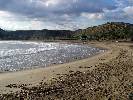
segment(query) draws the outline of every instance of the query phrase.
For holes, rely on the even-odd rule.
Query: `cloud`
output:
[[[131,8],[133,4],[133,0],[0,0],[0,23],[2,23],[0,26],[9,29],[39,29],[43,28],[56,29],[75,29],[85,27],[87,27],[88,23],[94,20],[98,23],[110,20],[109,21],[116,19],[122,20],[124,19],[131,18],[128,16],[132,16],[127,12],[130,12],[132,8]],[[14,24],[9,24],[9,23],[13,23]]]
[[[127,6],[129,7],[125,7],[123,10],[125,14],[125,16],[126,16],[128,17],[126,18],[133,19],[133,6]]]
[[[80,15],[89,19],[95,20],[99,19],[103,19],[104,18],[104,14],[102,13],[83,13]]]
[[[125,7],[124,10],[127,14],[133,14],[133,6],[127,6],[129,7]]]
[[[88,12],[92,13],[97,12],[102,12],[103,10],[103,8],[112,9],[113,9],[116,7],[112,4],[108,4],[111,2],[107,2],[104,0],[88,0],[90,1],[86,0],[66,0],[68,1],[64,0],[19,0],[21,1],[15,0],[1,0],[0,3],[0,9],[5,11],[9,11],[10,12],[24,15],[32,17],[44,17],[52,13],[52,14],[56,14],[58,15],[66,13],[67,14],[80,14],[82,12]]]

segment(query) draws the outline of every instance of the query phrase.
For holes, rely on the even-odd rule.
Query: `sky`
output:
[[[61,30],[73,30],[90,27],[91,26],[102,24],[108,22],[120,22],[133,23],[133,0],[0,0],[0,28],[8,30],[36,30],[45,29],[56,30],[54,29]]]

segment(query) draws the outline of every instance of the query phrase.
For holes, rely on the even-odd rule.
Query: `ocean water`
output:
[[[76,59],[81,59],[95,55],[99,53],[104,52],[104,50],[100,48],[95,48],[87,45],[75,44],[60,43],[48,42],[33,42],[15,41],[0,41],[0,72],[12,71],[16,71],[30,69],[41,67],[46,67],[53,64],[60,64],[68,62],[78,60]]]

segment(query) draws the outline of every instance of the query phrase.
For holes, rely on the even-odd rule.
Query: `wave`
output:
[[[0,53],[0,57],[9,56],[17,55],[28,54],[32,54],[48,50],[52,50],[58,48],[56,47],[57,43],[55,46],[55,43],[44,43],[30,42],[15,41],[0,41]],[[4,44],[4,46],[1,46],[2,45]]]

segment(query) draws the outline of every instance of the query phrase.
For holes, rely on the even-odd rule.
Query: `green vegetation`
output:
[[[72,34],[72,31],[66,30],[48,30],[44,29],[46,30],[23,30],[11,31],[7,31],[1,32],[0,30],[0,39],[3,40],[55,40],[66,39],[70,39]]]
[[[133,24],[124,23],[120,22],[113,22],[109,23],[109,22],[107,23],[102,25],[86,28],[88,29],[79,30],[75,32],[75,34],[77,37],[81,37],[83,34],[85,37],[85,34],[87,38],[88,36],[88,40],[114,40],[123,39],[128,40],[126,39],[131,39],[131,38],[133,35]]]
[[[5,31],[1,29],[0,30],[0,39],[3,40],[96,40],[100,41],[105,40],[129,40],[129,39],[133,41],[133,24],[126,23],[120,22],[108,22],[108,23],[101,25],[97,26],[89,27],[86,29],[80,29],[75,31],[65,30],[45,30],[47,29],[41,30],[27,30],[9,31]]]

